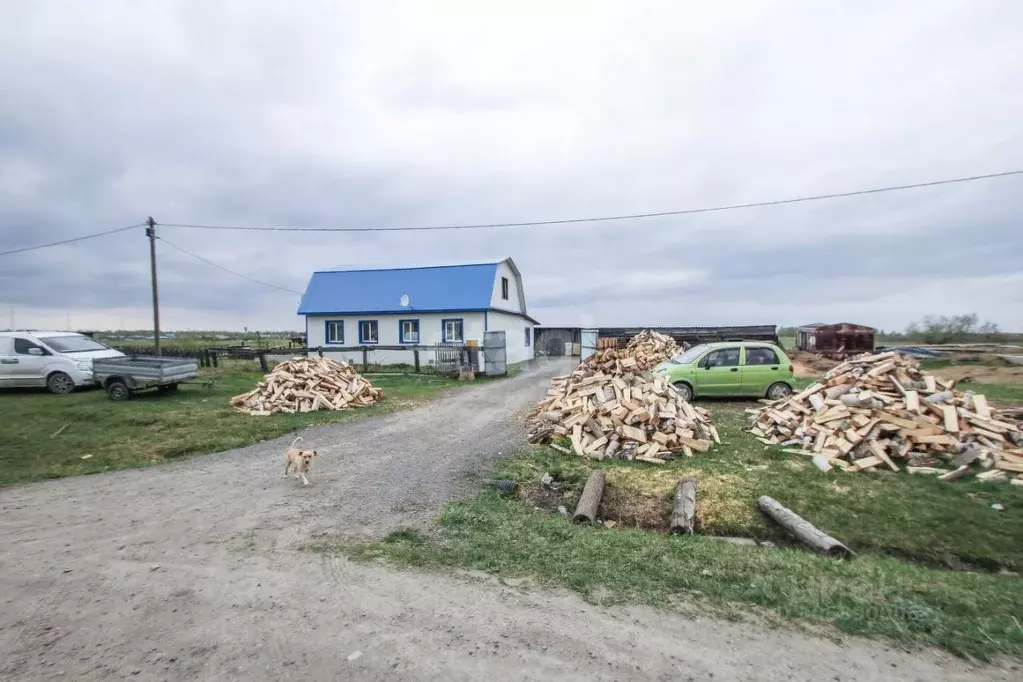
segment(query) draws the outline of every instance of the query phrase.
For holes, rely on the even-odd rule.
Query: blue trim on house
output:
[[[421,330],[420,319],[416,318],[410,318],[406,319],[398,319],[398,340],[399,344],[418,345],[421,337]],[[414,322],[416,325],[416,331],[417,339],[414,341],[405,341],[403,334],[403,324],[406,322]]]
[[[359,341],[359,345],[364,345],[379,344],[379,320],[358,320],[357,325]],[[372,341],[365,340],[363,337],[363,329],[362,327],[363,323],[376,323],[377,339]]]
[[[502,313],[523,318],[539,326],[540,322],[525,313],[493,307],[485,308],[432,309],[421,309],[417,307],[414,311],[421,314],[454,313],[485,312],[489,311]],[[299,314],[309,316],[343,316],[366,315],[391,315],[400,314],[408,310],[382,310],[366,312],[362,311],[335,311],[305,312]]]
[[[345,329],[344,319],[338,320],[324,320],[324,337],[323,335],[324,345],[344,345]],[[329,326],[332,323],[340,323],[341,333],[341,341],[330,341]],[[307,319],[307,331],[308,329],[308,317]],[[308,342],[308,336],[307,338],[307,344]]]
[[[442,343],[464,343],[465,337],[464,318],[447,318],[441,320]],[[455,322],[459,322],[461,326],[461,338],[459,339],[453,340],[446,338],[446,323],[450,321]]]

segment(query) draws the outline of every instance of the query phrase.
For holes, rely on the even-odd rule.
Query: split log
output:
[[[595,523],[605,484],[605,473],[600,470],[592,470],[588,478],[576,507],[573,517],[573,521],[578,523],[582,522]]]
[[[669,526],[669,532],[677,534],[693,534],[695,530],[696,492],[696,481],[692,479],[680,479],[677,484],[674,500],[674,507]]]
[[[770,497],[762,495],[757,502],[760,510],[781,526],[792,535],[805,544],[819,553],[824,555],[845,558],[852,558],[854,554],[851,550],[838,540],[824,533],[808,522]]]

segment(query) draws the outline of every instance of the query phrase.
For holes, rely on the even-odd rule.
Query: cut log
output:
[[[796,538],[815,551],[826,556],[852,558],[854,554],[849,548],[836,539],[824,533],[807,521],[768,496],[761,496],[758,501],[759,509]]]
[[[692,479],[681,479],[677,482],[674,500],[674,505],[669,527],[669,532],[675,534],[693,534],[695,530],[696,498],[696,481]]]
[[[573,521],[578,523],[587,522],[592,524],[596,522],[599,506],[605,486],[605,473],[600,470],[592,470],[589,475],[573,515]]]

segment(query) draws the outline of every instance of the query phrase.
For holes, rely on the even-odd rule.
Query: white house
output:
[[[533,359],[533,326],[538,323],[527,314],[521,274],[510,257],[500,261],[468,264],[409,268],[317,271],[313,273],[297,313],[305,316],[307,344],[310,348],[323,348],[325,356],[357,362],[362,362],[362,351],[329,351],[330,347],[381,346],[369,356],[371,362],[379,364],[413,363],[412,352],[394,349],[403,346],[465,345],[473,340],[482,347],[485,331],[505,330],[507,363],[511,364]],[[420,361],[430,365],[435,354],[424,353]]]

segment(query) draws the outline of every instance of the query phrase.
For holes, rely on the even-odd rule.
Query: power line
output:
[[[540,221],[476,224],[396,227],[389,228],[367,227],[341,228],[190,224],[160,223],[164,226],[169,227],[222,230],[310,232],[394,232],[417,231],[462,230],[553,225],[627,220],[706,213],[816,201],[945,185],[1012,176],[1023,175],[1023,169],[1003,172],[902,185],[767,201],[648,213]]]
[[[77,242],[121,232],[142,227],[146,224],[142,223],[82,236],[50,243],[21,248],[0,252],[0,256],[8,255],[25,252]]]
[[[303,292],[293,290],[259,280],[229,269],[172,243],[162,237],[158,236],[157,239],[171,247],[211,266],[228,273],[247,280],[264,286],[294,294],[303,295]]]

